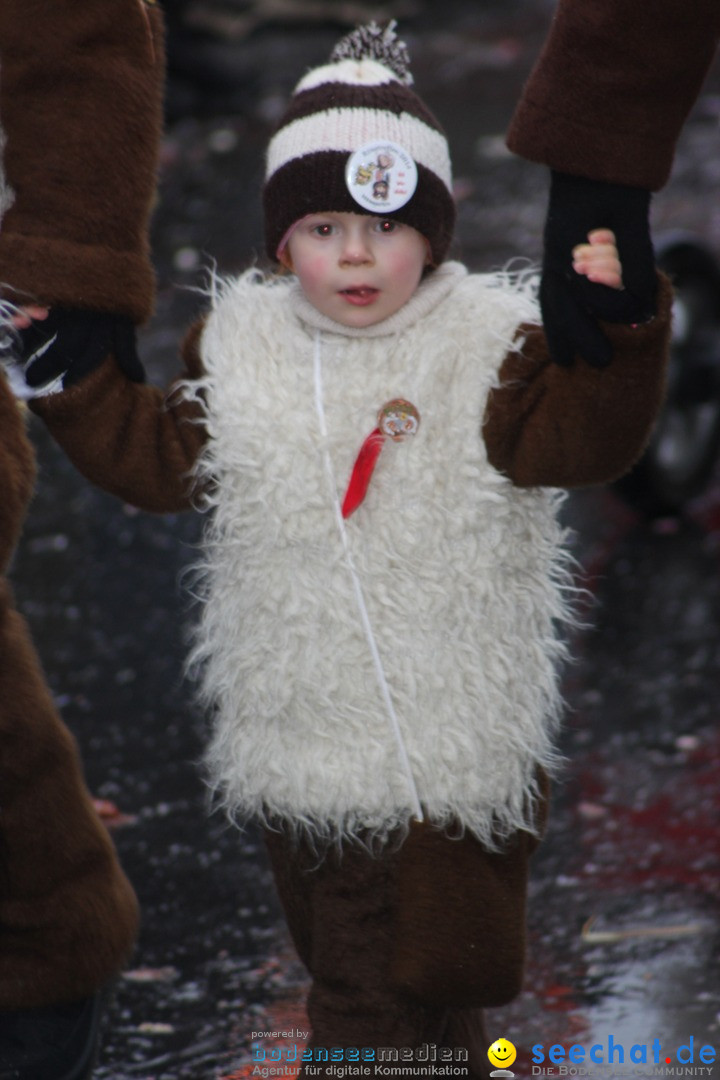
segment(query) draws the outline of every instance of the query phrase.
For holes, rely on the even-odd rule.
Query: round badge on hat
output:
[[[365,209],[377,213],[390,213],[401,208],[412,198],[418,183],[417,165],[407,150],[398,144],[388,141],[376,141],[364,145],[351,154],[346,165],[345,178],[347,187],[354,200]]]

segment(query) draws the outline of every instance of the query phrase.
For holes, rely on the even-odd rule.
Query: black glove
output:
[[[145,373],[136,351],[134,322],[128,317],[99,312],[52,307],[46,320],[35,320],[27,329],[16,332],[20,356],[16,357],[25,367],[25,380],[31,388],[40,387],[60,377],[64,388],[76,383],[101,364],[110,353],[114,356],[120,368],[131,381],[144,383]]]
[[[540,297],[544,326],[552,359],[561,366],[570,366],[577,353],[591,366],[601,368],[611,362],[612,348],[596,321],[631,324],[645,322],[654,316],[657,285],[654,256],[649,227],[650,192],[639,188],[587,179],[553,171],[544,237],[544,252]],[[588,233],[597,228],[610,228],[615,235],[623,271],[623,290],[618,290],[589,280],[572,269],[572,249],[587,241]]]

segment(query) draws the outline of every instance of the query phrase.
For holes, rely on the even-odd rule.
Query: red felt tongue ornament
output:
[[[364,500],[377,461],[385,441],[385,437],[377,427],[364,441],[355,461],[342,506],[342,518],[348,518]]]
[[[378,458],[387,438],[395,442],[401,442],[407,437],[416,434],[420,423],[420,414],[413,404],[404,399],[393,399],[383,406],[378,415],[378,425],[363,442],[354,464],[342,506],[342,516],[346,519],[360,506],[366,495]]]

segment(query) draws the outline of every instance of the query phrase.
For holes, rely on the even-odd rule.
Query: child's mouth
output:
[[[340,290],[340,294],[350,303],[357,306],[365,306],[372,303],[376,299],[379,294],[379,290],[368,286],[360,286]]]

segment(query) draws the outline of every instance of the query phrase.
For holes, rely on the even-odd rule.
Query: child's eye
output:
[[[390,219],[380,219],[377,224],[377,228],[379,232],[386,234],[396,231],[398,223]]]
[[[322,237],[327,237],[333,235],[334,227],[331,223],[320,223],[312,226],[311,230],[312,234]]]

